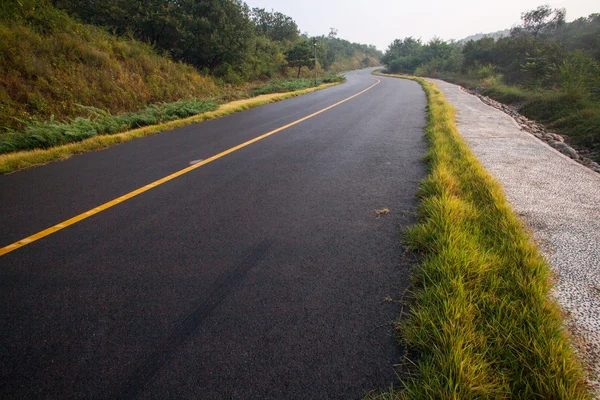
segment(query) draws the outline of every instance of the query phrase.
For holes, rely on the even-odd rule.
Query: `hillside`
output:
[[[220,92],[212,78],[199,74],[195,68],[160,55],[150,46],[134,40],[119,38],[97,27],[78,23],[63,12],[50,7],[27,8],[25,1],[4,9],[0,21],[0,133],[8,128],[17,129],[24,127],[27,121],[32,119],[47,120],[52,116],[59,121],[90,113],[84,107],[94,107],[114,114],[138,110],[152,103],[177,101],[183,98],[212,96]]]
[[[22,131],[33,125],[51,120],[68,123],[74,118],[139,111],[151,105],[194,98],[203,99],[210,97],[225,100],[249,97],[258,92],[266,92],[265,86],[277,91],[303,89],[308,82],[280,83],[282,79],[295,78],[298,70],[305,79],[313,77],[312,38],[299,35],[299,30],[292,18],[277,12],[254,8],[251,12],[238,0],[180,3],[156,2],[145,6],[141,3],[118,0],[87,3],[65,0],[4,0],[0,4],[0,134],[10,131]],[[327,78],[325,73],[377,65],[381,54],[375,47],[322,36],[317,38],[319,76]]]

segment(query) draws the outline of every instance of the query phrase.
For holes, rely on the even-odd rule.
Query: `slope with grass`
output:
[[[220,90],[210,77],[201,75],[191,66],[172,61],[167,57],[160,55],[150,46],[140,42],[116,37],[96,27],[79,23],[62,12],[50,7],[41,7],[30,9],[13,5],[12,14],[3,14],[0,18],[0,136],[9,129],[21,130],[33,121],[48,121],[52,115],[58,121],[63,122],[73,118],[90,116],[90,106],[113,114],[136,111],[155,103],[170,102],[192,98],[204,98],[220,94]]]
[[[405,383],[405,390],[386,394],[381,397],[466,399],[471,398],[551,398],[585,399],[589,397],[580,366],[569,344],[559,309],[549,298],[550,287],[549,268],[539,254],[523,226],[505,200],[501,187],[483,168],[458,133],[454,119],[455,111],[434,84],[418,79],[428,95],[429,106],[426,134],[431,147],[426,157],[430,165],[430,174],[421,184],[419,194],[422,200],[419,211],[420,223],[406,233],[406,242],[423,255],[423,265],[415,271],[414,305],[407,318],[398,325],[404,343],[420,352],[412,375]]]

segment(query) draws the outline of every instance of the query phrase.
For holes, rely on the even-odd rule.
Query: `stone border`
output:
[[[490,98],[479,93],[478,88],[474,90],[470,90],[460,86],[461,90],[477,97],[484,103],[501,111],[512,117],[521,129],[531,134],[572,159],[598,173],[600,173],[600,165],[586,156],[585,151],[576,150],[567,144],[562,136],[556,133],[548,132],[544,126],[522,115],[512,108],[504,104]]]

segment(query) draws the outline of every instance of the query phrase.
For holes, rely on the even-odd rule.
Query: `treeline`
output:
[[[388,48],[382,60],[390,71],[432,76],[442,73],[455,73],[487,75],[501,74],[504,83],[547,88],[558,86],[569,88],[575,87],[589,90],[600,85],[598,79],[600,71],[600,14],[593,14],[586,18],[580,18],[570,23],[565,22],[566,13],[564,9],[552,9],[548,6],[541,6],[534,10],[523,13],[520,25],[512,29],[510,36],[497,39],[487,37],[466,43],[446,41],[436,38],[426,43],[411,37],[394,41]]]
[[[590,157],[600,161],[600,14],[593,14],[585,18],[579,18],[569,23],[565,21],[566,13],[565,9],[553,9],[546,4],[533,10],[522,13],[520,24],[510,30],[510,36],[498,38],[487,37],[466,42],[446,41],[435,38],[426,43],[411,37],[396,40],[389,46],[382,59],[388,71],[394,73],[405,73],[444,79],[472,88],[481,87],[485,94],[505,103],[516,105],[521,113],[533,118],[570,137],[571,143],[591,152]]]
[[[70,0],[50,0],[54,6],[65,11],[86,23],[101,26],[120,36],[127,36],[148,43],[176,60],[191,64],[203,72],[233,83],[284,75],[288,73],[288,67],[294,70],[310,66],[314,63],[312,38],[300,35],[298,26],[291,17],[279,12],[256,8],[251,9],[241,0]],[[373,46],[366,46],[330,37],[319,37],[317,47],[320,67],[325,70],[346,63],[348,67],[358,67],[357,57],[366,66],[375,65],[381,55]]]

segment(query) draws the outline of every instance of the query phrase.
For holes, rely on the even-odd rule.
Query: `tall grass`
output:
[[[80,105],[95,107],[114,114],[137,111],[155,103],[177,101],[182,99],[218,96],[220,91],[211,78],[201,75],[191,66],[171,61],[168,57],[158,54],[150,45],[114,36],[96,27],[78,23],[62,12],[48,6],[28,7],[28,1],[9,1],[12,14],[5,13],[0,18],[0,131],[25,128],[30,120],[46,121],[53,116],[56,121],[64,121],[88,114]]]
[[[420,223],[407,231],[406,242],[410,247],[422,253],[424,264],[414,272],[414,304],[407,318],[398,324],[402,342],[419,352],[413,375],[404,382],[405,389],[382,397],[421,399],[532,399],[584,399],[589,398],[580,366],[569,344],[559,309],[549,296],[551,286],[549,268],[539,254],[523,226],[505,200],[501,187],[482,167],[462,139],[455,126],[455,111],[435,85],[418,79],[427,94],[429,105],[426,133],[430,146],[426,158],[430,166],[429,176],[421,183],[418,194],[422,200],[419,210]]]

